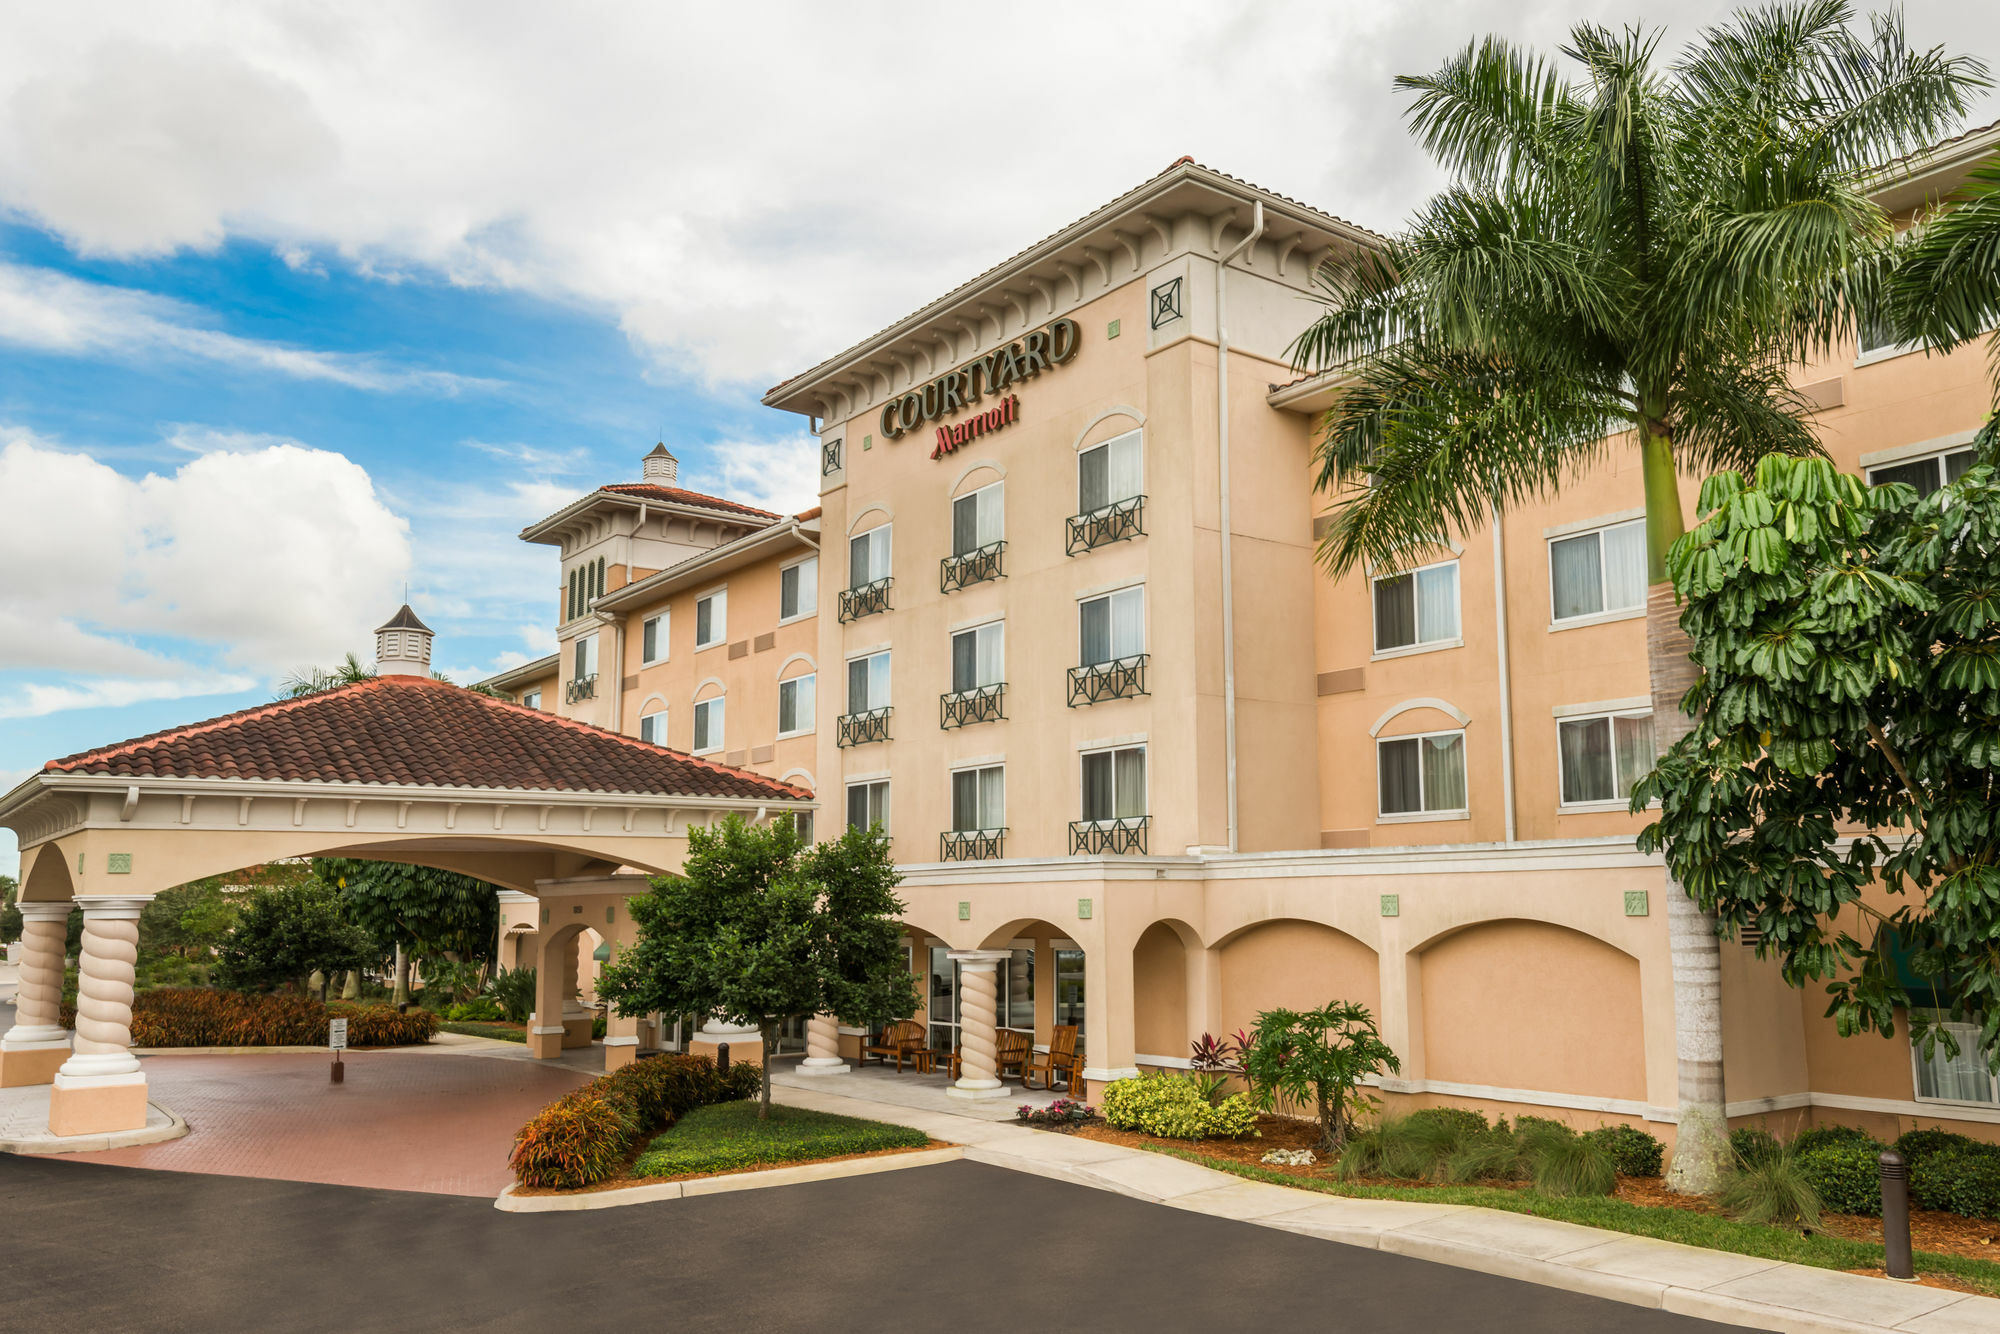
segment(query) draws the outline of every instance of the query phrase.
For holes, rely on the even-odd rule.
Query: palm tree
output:
[[[337,666],[330,670],[314,667],[300,669],[280,682],[277,700],[293,699],[376,678],[376,672],[362,664],[355,653],[349,652]]]
[[[1948,352],[1991,331],[1990,347],[1996,410],[2000,410],[2000,320],[2000,157],[1970,171],[1967,184],[1897,246],[1880,307],[1899,341],[1918,343],[1938,352]],[[2000,446],[2000,415],[1994,416],[1982,431],[1982,442],[1989,451]]]
[[[1579,68],[1572,82],[1554,61],[1493,38],[1469,46],[1432,76],[1397,79],[1412,94],[1411,132],[1455,179],[1390,242],[1321,268],[1325,310],[1292,349],[1301,370],[1339,370],[1345,390],[1326,418],[1316,484],[1336,500],[1319,555],[1335,577],[1364,564],[1392,567],[1591,473],[1616,452],[1636,447],[1642,464],[1649,563],[1648,646],[1655,728],[1662,751],[1690,726],[1677,704],[1695,676],[1662,560],[1683,529],[1682,476],[1819,449],[1787,371],[1852,334],[1862,278],[1890,242],[1891,220],[1866,196],[1870,168],[1948,131],[1984,80],[1978,61],[1907,48],[1899,16],[1876,18],[1866,39],[1850,31],[1851,8],[1832,0],[1746,11],[1704,34],[1669,65],[1655,59],[1657,33],[1579,25],[1561,52]],[[1689,1192],[1714,1190],[1728,1162],[1722,1069],[1719,947],[1714,917],[1670,882],[1667,897],[1681,1091],[1672,1184]]]

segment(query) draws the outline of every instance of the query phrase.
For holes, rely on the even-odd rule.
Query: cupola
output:
[[[678,461],[661,442],[643,458],[642,478],[644,482],[665,486],[677,486]]]
[[[376,629],[376,672],[378,676],[407,676],[430,677],[433,631],[422,622],[406,603],[391,620]]]

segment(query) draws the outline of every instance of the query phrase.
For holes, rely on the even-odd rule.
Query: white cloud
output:
[[[818,506],[817,473],[818,446],[812,437],[803,432],[794,435],[770,439],[719,442],[703,445],[703,462],[687,471],[682,480],[691,488],[782,514],[794,514]]]
[[[1016,7],[998,24],[987,7],[399,5],[365,10],[191,3],[16,7],[0,50],[0,203],[93,251],[137,256],[243,236],[319,263],[337,256],[384,280],[427,271],[607,310],[668,375],[769,383],[835,352],[1160,170],[1182,153],[1370,226],[1391,227],[1437,179],[1405,132],[1393,74],[1431,69],[1475,34],[1495,31],[1551,50],[1577,18],[1621,24],[1660,14],[1631,0],[1403,5],[1132,3]],[[1922,0],[1908,6],[1913,40],[1991,53],[2000,37],[2000,7]],[[1730,7],[1725,0],[1667,6],[1669,51]]]
[[[61,685],[28,683],[12,698],[0,697],[0,718],[29,718],[74,709],[123,707],[139,703],[243,692],[258,684],[253,677],[239,676],[200,676],[178,681],[155,681],[108,679]]]
[[[275,373],[298,379],[326,381],[368,391],[412,391],[451,394],[468,387],[489,387],[494,382],[443,372],[397,368],[368,357],[306,350],[197,327],[203,313],[181,303],[145,292],[84,281],[51,270],[0,263],[0,340],[39,351],[78,357],[107,357],[131,361],[185,358]]]

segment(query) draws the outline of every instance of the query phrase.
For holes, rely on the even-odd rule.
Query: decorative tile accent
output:
[[[606,921],[608,925],[615,924],[616,907],[613,905],[606,908]]]
[[[1089,898],[1078,898],[1077,903],[1077,915],[1080,920],[1090,920],[1093,915],[1093,900]]]
[[[132,870],[132,853],[110,853],[107,857],[107,874],[129,874]]]
[[[959,901],[957,906],[958,920],[965,921],[970,920],[971,914],[971,905],[969,901]]]
[[[1624,914],[1629,917],[1645,917],[1649,915],[1649,892],[1645,890],[1629,890],[1624,892]]]
[[[1122,321],[1114,319],[1108,322],[1106,336],[1107,339],[1114,339],[1120,336]]]
[[[1380,899],[1380,915],[1385,918],[1393,918],[1400,916],[1400,896],[1396,894],[1381,894]]]
[[[540,916],[541,924],[545,926],[550,924],[551,918],[551,909],[546,906],[541,908]]]

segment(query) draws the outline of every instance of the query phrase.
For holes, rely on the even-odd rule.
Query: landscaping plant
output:
[[[1882,1211],[1879,1169],[1879,1155],[1884,1146],[1872,1140],[1831,1142],[1803,1151],[1795,1140],[1791,1147],[1793,1160],[1800,1176],[1810,1184],[1824,1208],[1836,1213],[1879,1217]]]
[[[1101,1106],[1104,1121],[1115,1128],[1133,1130],[1160,1137],[1194,1140],[1211,1137],[1238,1138],[1255,1132],[1256,1110],[1247,1096],[1241,1092],[1214,1104],[1196,1081],[1174,1074],[1161,1073],[1134,1079],[1119,1079],[1106,1086]]]
[[[270,990],[286,985],[305,991],[308,977],[316,971],[325,974],[363,967],[378,957],[379,949],[367,933],[344,915],[339,897],[331,888],[308,882],[294,885],[256,889],[250,896],[236,924],[220,945],[215,978],[228,989]]]
[[[1787,1149],[1756,1145],[1756,1157],[1742,1159],[1736,1171],[1727,1178],[1716,1200],[1726,1216],[1738,1222],[1782,1227],[1802,1233],[1819,1228],[1822,1205],[1818,1192],[1800,1167],[1796,1156]]]
[[[1919,1208],[1941,1210],[1972,1218],[2000,1220],[2000,1145],[1967,1140],[1964,1144],[1924,1153],[1912,1171],[1912,1199]]]
[[[1271,1112],[1281,1100],[1315,1109],[1321,1130],[1318,1152],[1337,1155],[1351,1130],[1353,1116],[1360,1107],[1374,1105],[1373,1100],[1359,1091],[1362,1079],[1400,1070],[1400,1059],[1380,1038],[1374,1018],[1365,1005],[1336,1001],[1314,1011],[1279,1009],[1259,1013],[1255,1027],[1239,1054],[1254,1105]]]
[[[536,970],[531,967],[510,969],[499,969],[491,985],[492,996],[510,1023],[525,1024],[535,1005]]]
[[[417,1010],[402,1016],[388,1006],[359,1006],[336,1002],[327,1004],[310,997],[217,991],[201,988],[156,988],[135,993],[131,1031],[134,1045],[140,1047],[214,1047],[325,1046],[330,1018],[347,1017],[349,1044],[355,1047],[418,1045],[429,1041],[439,1029],[435,1015]],[[73,1005],[63,1007],[63,1023],[73,1024]]]
[[[1583,1133],[1582,1138],[1599,1144],[1610,1155],[1619,1175],[1652,1178],[1661,1177],[1664,1160],[1664,1146],[1657,1138],[1646,1132],[1627,1125],[1614,1124],[1597,1128]]]
[[[427,986],[445,982],[454,1002],[477,992],[479,969],[495,957],[499,918],[498,887],[468,875],[429,867],[371,860],[324,858],[313,861],[313,873],[325,884],[339,892],[350,917],[385,947],[401,947],[393,997],[398,1002],[409,1000],[409,960],[425,956]],[[467,964],[469,971],[449,966]]]
[[[1652,1141],[1652,1154],[1622,1137],[1616,1141],[1595,1131],[1580,1134],[1560,1122],[1528,1116],[1511,1126],[1503,1119],[1489,1127],[1483,1115],[1470,1109],[1433,1108],[1383,1120],[1351,1137],[1339,1157],[1336,1170],[1343,1180],[1378,1177],[1456,1185],[1529,1180],[1542,1193],[1560,1197],[1609,1195],[1615,1190],[1620,1161],[1612,1145],[1620,1142],[1657,1175],[1660,1160],[1658,1141]]]
[[[1781,1155],[1784,1151],[1778,1140],[1766,1128],[1745,1126],[1733,1130],[1730,1135],[1730,1145],[1739,1167],[1755,1167]]]
[[[789,1106],[776,1108],[768,1118],[760,1117],[758,1108],[746,1101],[703,1106],[685,1112],[668,1130],[656,1137],[632,1167],[634,1177],[669,1177],[816,1160],[885,1150],[923,1148],[930,1140],[922,1130]]]
[[[517,1134],[509,1162],[520,1185],[575,1189],[597,1184],[617,1172],[641,1138],[698,1106],[753,1097],[762,1080],[757,1068],[742,1063],[720,1073],[707,1056],[665,1055],[639,1061],[603,1076],[555,1101],[531,1118]]]
[[[1057,1098],[1046,1106],[1039,1108],[1029,1104],[1018,1106],[1016,1113],[1017,1121],[1022,1124],[1048,1129],[1068,1130],[1092,1120],[1098,1110],[1089,1104],[1065,1098]]]

